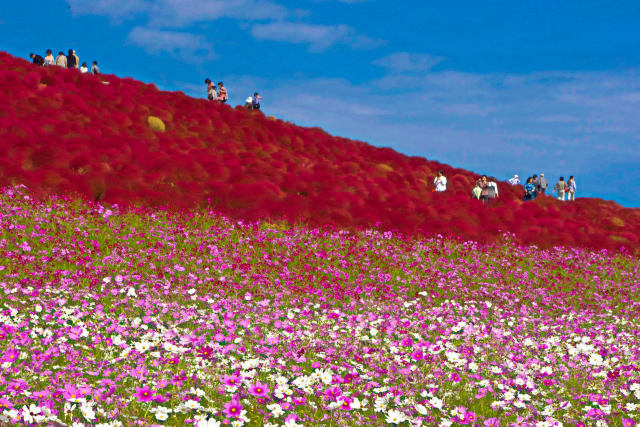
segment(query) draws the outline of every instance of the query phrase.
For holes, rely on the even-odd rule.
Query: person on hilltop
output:
[[[72,49],[68,49],[67,62],[67,68],[78,68],[77,59]]]
[[[79,58],[75,51],[76,50],[72,50],[72,53],[75,58],[75,68],[78,69],[80,64]]]
[[[226,103],[228,99],[228,94],[226,89],[223,85],[223,82],[219,82],[218,85],[218,101],[221,103]]]
[[[529,178],[528,177],[524,186],[524,196],[523,200],[526,201],[534,200],[535,198],[535,184],[533,183],[533,179],[534,178],[530,177]]]
[[[488,183],[486,175],[483,175],[476,183],[476,184],[480,189],[481,190],[479,199],[484,202],[488,203],[489,201],[489,183]]]
[[[43,66],[44,64],[44,60],[42,56],[37,54],[31,53],[29,55],[32,60],[32,63],[39,66]]]
[[[490,199],[494,199],[499,198],[498,186],[494,179],[491,179],[488,183],[489,186],[488,191],[488,200]]]
[[[532,178],[532,182],[534,186],[534,198],[536,198],[538,194],[537,188],[538,176],[537,174],[534,174]]]
[[[216,101],[217,99],[216,85],[208,78],[205,79],[205,83],[207,86],[207,96],[210,101]]]
[[[577,186],[575,181],[574,176],[570,176],[569,180],[567,183],[568,190],[567,193],[567,200],[570,201],[575,201],[575,194],[577,190]]]
[[[545,194],[546,190],[548,187],[548,183],[545,177],[544,178],[544,173],[541,173],[539,178],[536,183],[536,192],[539,194]]]
[[[434,191],[437,192],[442,192],[446,191],[447,182],[447,178],[444,175],[444,174],[443,170],[439,170],[434,180]]]
[[[88,67],[87,66],[86,62],[83,62],[80,68],[80,72],[83,73],[88,73],[89,71]]]
[[[565,192],[568,190],[567,186],[564,180],[564,177],[561,176],[559,180],[555,185],[553,191],[553,192],[557,192],[558,196],[558,200],[564,201]]]
[[[519,177],[517,174],[513,174],[515,175],[510,179],[508,180],[509,184],[513,186],[520,185],[521,181],[520,182]]]
[[[256,92],[255,92],[252,98],[251,105],[252,103],[252,110],[260,110],[260,102],[263,98],[259,96],[260,95]]]
[[[63,68],[67,68],[67,58],[61,50],[55,60],[55,65]]]
[[[97,61],[93,61],[93,63],[91,69],[91,74],[95,75],[99,75],[100,73],[100,72]]]
[[[53,55],[52,56],[52,51],[53,50],[49,49],[46,51],[46,55],[44,59],[44,65],[46,66],[50,66],[55,65],[55,59]]]

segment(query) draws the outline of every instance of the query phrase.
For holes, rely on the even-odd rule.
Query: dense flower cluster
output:
[[[269,426],[328,425],[633,426],[640,418],[640,261],[628,255],[557,248],[546,250],[516,245],[507,235],[500,244],[489,246],[435,237],[423,241],[372,230],[355,233],[325,229],[292,228],[282,223],[241,223],[205,212],[178,214],[150,210],[123,212],[60,198],[37,203],[23,187],[3,190],[0,202],[0,424],[123,425],[263,425]]]
[[[557,245],[617,249],[623,246],[632,251],[640,249],[640,212],[597,199],[580,199],[569,205],[544,197],[533,203],[522,204],[523,190],[500,182],[500,198],[490,210],[470,198],[476,174],[422,158],[405,156],[391,150],[328,135],[320,129],[309,129],[266,117],[261,113],[187,97],[182,93],[159,92],[153,85],[106,75],[98,77],[56,67],[37,67],[0,51],[0,185],[26,184],[38,194],[81,194],[90,199],[108,203],[182,207],[212,207],[226,216],[245,219],[284,218],[313,226],[332,225],[354,229],[375,227],[411,234],[423,232],[457,235],[483,242],[495,242],[503,232],[515,233],[519,241],[547,248]],[[449,183],[446,193],[432,193],[432,182],[437,170],[443,169]],[[149,116],[160,118],[166,126],[165,132],[155,132],[149,128]]]

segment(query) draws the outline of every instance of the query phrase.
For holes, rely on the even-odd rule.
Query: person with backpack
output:
[[[548,183],[545,177],[544,178],[544,173],[540,173],[540,177],[536,183],[536,190],[538,194],[545,194],[546,190],[548,187]]]
[[[212,101],[216,101],[218,97],[217,94],[216,89],[216,85],[208,78],[205,79],[205,83],[207,86],[207,96],[208,100]]]
[[[67,58],[61,50],[55,60],[55,65],[63,68],[67,68]]]
[[[67,68],[78,68],[77,59],[72,49],[68,49],[67,62]]]
[[[91,74],[96,75],[100,74],[100,72],[97,61],[93,61],[93,63],[91,69]]]
[[[434,191],[437,192],[442,192],[446,191],[447,182],[447,178],[444,175],[443,170],[439,170],[434,180]]]
[[[44,61],[43,56],[32,53],[30,53],[30,58],[32,59],[32,63],[39,66],[43,66],[44,65]]]
[[[226,103],[228,99],[228,94],[226,89],[223,85],[223,82],[219,82],[218,85],[218,101],[221,103]]]
[[[524,186],[524,195],[523,200],[526,201],[534,200],[535,198],[535,184],[533,183],[533,179],[534,178],[530,177],[529,178],[528,177]]]
[[[567,186],[564,180],[564,177],[560,177],[559,181],[558,181],[554,187],[553,192],[557,192],[558,196],[558,200],[564,201],[565,192],[568,190]]]
[[[50,66],[55,65],[55,58],[53,57],[51,49],[49,49],[46,51],[46,55],[44,59],[44,66]]]
[[[577,190],[577,186],[575,181],[574,176],[570,176],[569,180],[567,184],[568,189],[567,194],[567,200],[570,201],[575,201],[575,194]]]

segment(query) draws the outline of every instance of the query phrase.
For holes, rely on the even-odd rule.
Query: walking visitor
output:
[[[80,72],[83,73],[88,73],[89,71],[88,67],[87,66],[86,62],[83,62],[80,68]]]
[[[68,49],[67,62],[67,68],[78,68],[77,59],[77,58],[72,49]]]
[[[257,92],[255,92],[252,98],[251,105],[251,109],[254,110],[260,110],[260,102],[262,99]]]
[[[538,194],[537,185],[538,179],[538,175],[536,174],[534,174],[532,178],[532,183],[534,186],[534,198],[536,198]]]
[[[223,85],[223,82],[219,82],[218,85],[218,101],[221,103],[226,103],[228,99],[228,94],[226,89]]]
[[[548,183],[545,177],[544,178],[544,173],[540,173],[540,177],[536,183],[536,192],[539,194],[545,194],[546,190],[548,187]]]
[[[499,197],[498,188],[497,183],[492,178],[492,180],[488,182],[489,187],[488,190],[488,199],[494,199]]]
[[[98,75],[100,72],[97,61],[93,61],[93,63],[91,69],[91,74],[96,75]]]
[[[513,186],[520,185],[521,181],[520,183],[519,177],[516,173],[512,178],[508,180],[509,184]]]
[[[529,178],[528,177],[524,186],[524,196],[523,200],[526,201],[534,200],[536,195],[535,192],[535,184],[533,183],[533,179],[534,178],[530,177]]]
[[[489,201],[489,182],[488,184],[486,175],[483,175],[476,183],[476,184],[480,189],[481,190],[479,199],[484,202],[488,203]]]
[[[67,58],[61,50],[55,60],[55,65],[60,67],[67,68]]]
[[[55,59],[50,48],[46,51],[46,55],[44,59],[44,66],[50,66],[55,65]]]
[[[577,186],[575,181],[574,176],[570,176],[569,180],[567,183],[568,190],[567,193],[567,200],[570,201],[574,201],[575,199],[575,194],[577,190]]]
[[[446,191],[447,181],[446,177],[444,175],[443,170],[439,170],[437,175],[434,180],[434,187],[435,187],[434,191],[437,192],[442,192]]]
[[[208,78],[205,79],[205,83],[207,86],[207,98],[212,101],[216,101],[217,99],[216,85]]]
[[[558,193],[558,200],[564,201],[565,193],[568,189],[564,180],[564,177],[560,177],[559,181],[558,181],[554,187],[553,191]]]

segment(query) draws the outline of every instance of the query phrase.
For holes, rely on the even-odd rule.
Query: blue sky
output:
[[[205,97],[204,77],[225,81],[233,104],[239,104],[257,89],[264,97],[264,112],[305,126],[320,126],[333,133],[506,179],[516,173],[523,177],[542,172],[553,182],[560,176],[576,175],[580,196],[597,196],[640,208],[640,7],[639,1],[456,1],[442,2],[354,0],[208,0],[10,0],[0,13],[0,49],[25,58],[32,51],[76,49],[81,61],[99,60],[102,71],[154,83],[163,90],[180,90],[194,96]]]

